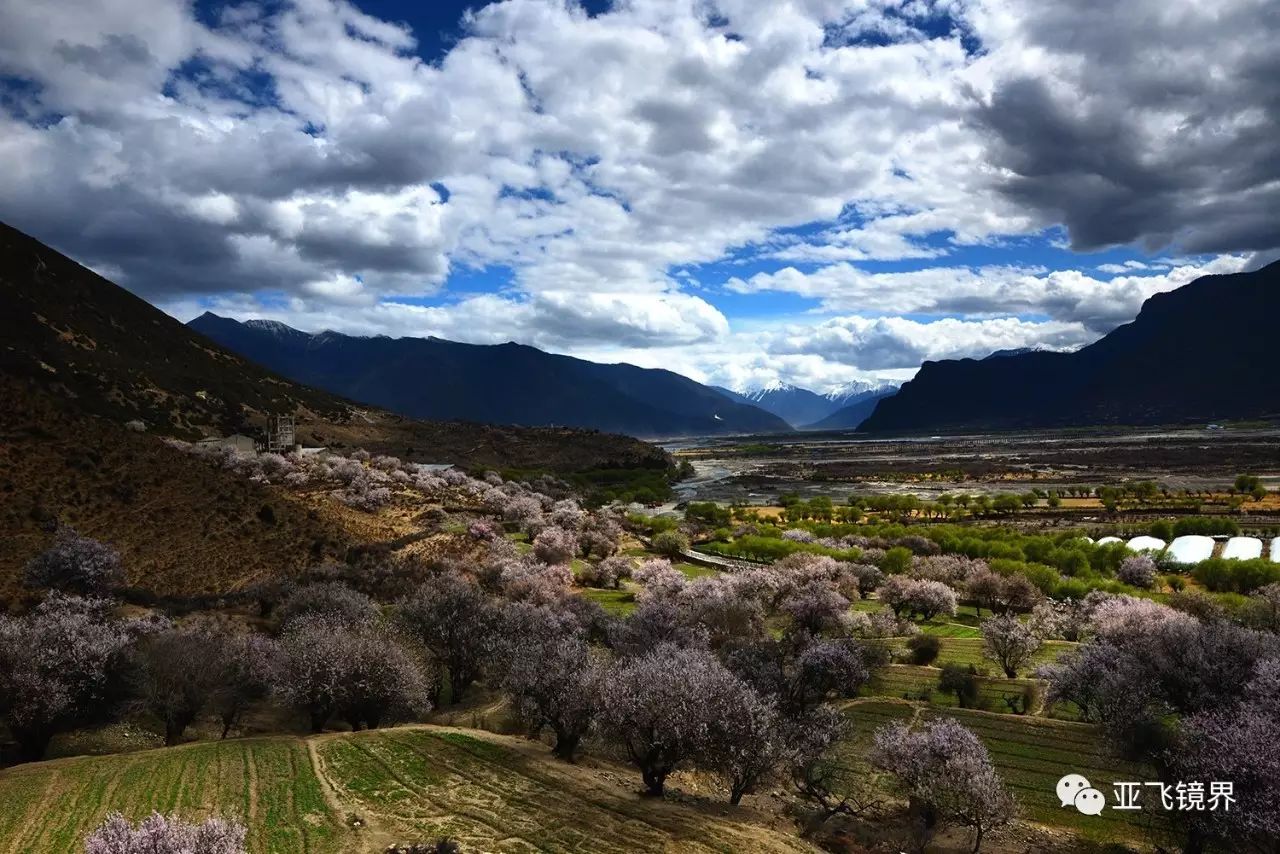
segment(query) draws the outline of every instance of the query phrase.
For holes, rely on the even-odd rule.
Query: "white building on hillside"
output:
[[[255,453],[258,449],[258,442],[251,437],[243,434],[234,434],[224,437],[211,437],[199,440],[196,444],[201,447],[224,447],[247,453]]]

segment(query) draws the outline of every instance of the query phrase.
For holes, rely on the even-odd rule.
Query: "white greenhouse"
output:
[[[1183,564],[1194,564],[1208,559],[1212,556],[1214,545],[1214,540],[1210,536],[1196,535],[1184,535],[1174,539],[1170,545],[1166,554],[1173,562]]]
[[[1110,536],[1100,538],[1096,541],[1096,545],[1102,546],[1117,543],[1124,542],[1118,537]]]
[[[1137,552],[1160,552],[1164,550],[1166,546],[1166,542],[1162,539],[1150,536],[1138,536],[1128,540],[1127,547],[1131,550]]]
[[[1225,545],[1221,556],[1227,559],[1250,560],[1262,557],[1263,544],[1260,539],[1253,537],[1237,536],[1229,539]]]
[[[1270,545],[1270,560],[1274,563],[1280,563],[1280,537],[1276,537],[1271,540]]]

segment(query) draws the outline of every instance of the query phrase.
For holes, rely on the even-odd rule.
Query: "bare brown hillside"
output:
[[[237,431],[258,435],[271,415],[294,414],[302,444],[343,449],[363,448],[414,462],[451,462],[464,467],[534,469],[565,473],[588,469],[637,468],[666,470],[671,459],[657,447],[623,436],[573,429],[501,427],[460,422],[420,422],[352,402],[287,380],[219,347],[144,301],[26,235],[0,223],[0,523],[0,598],[15,596],[22,565],[50,541],[57,524],[66,524],[116,547],[123,555],[131,584],[161,593],[185,595],[233,590],[268,575],[294,573],[310,565],[405,534],[335,504],[244,479],[164,445],[161,435],[191,439]]]
[[[119,549],[129,571],[129,584],[175,595],[227,591],[267,575],[295,573],[316,562],[344,554],[354,539],[335,519],[310,509],[283,490],[258,484],[165,445],[155,436],[130,432],[105,419],[78,414],[64,402],[33,390],[28,383],[0,375],[0,487],[0,598],[16,595],[22,565],[51,541],[56,524],[68,524]]]
[[[378,450],[416,461],[446,461],[462,465],[568,471],[620,467],[666,468],[670,461],[659,448],[628,437],[576,429],[500,427],[462,422],[419,422],[287,380],[223,348],[134,295],[17,230],[0,223],[0,372],[27,382],[32,389],[73,402],[77,411],[122,423],[141,419],[150,432],[189,438],[238,430],[258,432],[270,415],[295,414],[303,443]]]

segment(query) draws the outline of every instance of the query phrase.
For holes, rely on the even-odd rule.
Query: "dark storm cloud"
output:
[[[1021,34],[1028,46],[1045,51],[1053,74],[1038,65],[1033,73],[1008,75],[971,118],[988,140],[988,160],[1010,173],[1000,181],[1000,191],[1017,203],[1038,212],[1044,222],[1065,224],[1075,249],[1139,242],[1150,249],[1172,245],[1186,253],[1263,250],[1280,245],[1280,222],[1274,215],[1280,200],[1280,63],[1275,46],[1280,35],[1280,5],[1270,0],[1229,0],[1196,6],[1143,0],[1124,4],[1087,0],[1076,3],[1029,3],[1022,6]]]

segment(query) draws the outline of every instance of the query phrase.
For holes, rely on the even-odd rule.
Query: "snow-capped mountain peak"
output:
[[[243,322],[244,326],[257,331],[268,333],[279,339],[287,338],[310,337],[309,334],[296,329],[280,321],[265,319],[251,319]]]
[[[898,387],[900,384],[892,382],[879,380],[868,380],[856,379],[840,385],[828,391],[824,396],[828,400],[842,405],[852,399]]]
[[[775,380],[762,386],[744,389],[738,392],[742,396],[757,402],[763,399],[767,396],[800,390],[791,384]]]

